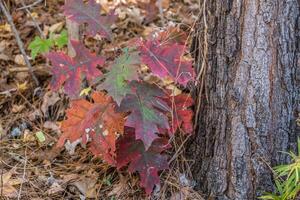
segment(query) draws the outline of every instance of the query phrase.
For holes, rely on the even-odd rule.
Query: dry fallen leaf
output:
[[[97,177],[93,177],[95,178],[84,178],[81,180],[73,183],[83,195],[87,198],[96,198],[97,196],[96,188],[95,185],[97,181]]]
[[[128,189],[128,183],[127,185],[128,180],[122,175],[120,173],[120,182],[118,184],[114,185],[112,191],[111,190],[108,194],[108,196],[116,196],[117,198],[124,192]]]
[[[55,105],[60,99],[59,94],[55,92],[50,91],[46,93],[43,98],[43,102],[41,106],[41,110],[45,116],[46,115],[47,115],[49,107]]]
[[[2,53],[0,55],[0,60],[9,61],[10,59],[8,56]]]
[[[36,140],[33,134],[27,129],[25,129],[24,132],[23,137],[23,141],[26,142],[31,142]]]
[[[3,174],[2,179],[2,184],[0,181],[0,196],[1,194],[5,197],[10,198],[14,198],[18,196],[18,192],[16,188],[14,186],[21,184],[23,182],[25,182],[22,179],[18,178],[12,178],[12,176],[15,172],[15,168],[12,168],[11,170]]]
[[[47,191],[46,193],[49,195],[50,195],[60,192],[64,191],[64,190],[61,185],[60,185],[56,182],[54,182]]]
[[[182,93],[183,92],[174,85],[172,83],[170,86],[169,84],[166,88],[170,90],[171,90],[172,93],[171,96],[176,96]]]
[[[7,23],[3,24],[5,25],[0,25],[0,30],[5,30],[3,31],[11,32],[11,26]]]
[[[27,83],[27,81],[24,81],[26,82],[19,84],[21,83],[17,83],[17,88],[19,91],[23,91],[27,89],[28,88]]]
[[[15,103],[12,107],[12,113],[19,113],[26,107],[23,105],[15,105]]]
[[[23,56],[24,55],[19,54],[15,56],[14,62],[17,64],[22,65],[26,65],[25,60]]]
[[[58,22],[60,23],[53,24],[49,29],[50,33],[53,33],[60,32],[64,26],[64,22]]]
[[[60,133],[60,129],[58,125],[54,122],[50,121],[46,121],[43,125],[44,128],[49,129],[57,133]]]

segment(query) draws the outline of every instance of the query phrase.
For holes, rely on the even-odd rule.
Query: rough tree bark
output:
[[[197,132],[188,148],[190,155],[195,161],[192,167],[194,178],[197,182],[197,187],[215,199],[254,199],[264,191],[269,191],[273,190],[271,166],[288,161],[288,156],[278,151],[296,150],[296,137],[300,137],[300,131],[295,121],[300,109],[300,15],[299,2],[295,0],[206,0],[206,30],[203,13],[200,17],[193,48],[199,71],[201,66],[206,68],[203,78],[205,85],[201,96],[202,102],[199,115]],[[207,54],[204,50],[205,31],[207,39]],[[203,56],[205,61],[203,66]]]

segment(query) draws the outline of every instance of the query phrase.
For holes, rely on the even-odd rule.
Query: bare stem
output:
[[[24,45],[21,39],[20,38],[19,34],[16,28],[11,15],[6,8],[3,1],[1,0],[0,3],[0,7],[4,14],[7,20],[11,27],[16,39],[17,43],[22,54],[24,58],[26,64],[29,69],[29,73],[30,73],[32,77],[35,82],[36,85],[39,86],[39,82],[37,78],[34,74],[32,68],[32,66],[28,59],[27,55],[24,49]]]

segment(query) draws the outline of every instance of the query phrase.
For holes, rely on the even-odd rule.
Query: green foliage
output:
[[[66,44],[67,46],[68,40],[68,35],[66,30],[62,30],[62,31],[59,35],[58,34],[56,38],[54,35],[54,40],[53,38],[55,45],[59,48],[63,48]]]
[[[260,199],[269,200],[284,200],[295,199],[300,192],[300,139],[298,139],[298,155],[292,152],[288,153],[287,154],[291,157],[292,161],[290,164],[276,166],[274,169],[276,177],[275,183],[276,185],[276,190],[274,194],[272,193],[267,193],[263,196],[260,197]]]
[[[36,36],[34,40],[30,43],[28,48],[31,50],[31,56],[34,60],[38,54],[48,53],[53,46],[55,45],[59,48],[61,48],[67,44],[68,42],[68,38],[67,31],[65,30],[63,30],[60,34],[56,35],[50,34],[50,38],[46,39],[42,39],[41,37],[37,36]]]
[[[50,49],[53,45],[53,41],[50,39],[42,39],[38,36],[36,36],[34,40],[30,43],[28,48],[31,50],[31,56],[34,60],[38,54],[45,53],[49,52]]]
[[[130,87],[128,83],[130,81],[134,80],[138,80],[138,75],[137,70],[139,62],[140,64],[139,58],[137,54],[137,52],[129,52],[129,48],[125,48],[124,50],[123,48],[123,54],[119,57],[117,59],[111,68],[110,72],[107,73],[105,81],[99,86],[98,85],[98,89],[105,89],[108,93],[108,94],[114,98],[118,105],[120,105],[121,101],[130,91]]]

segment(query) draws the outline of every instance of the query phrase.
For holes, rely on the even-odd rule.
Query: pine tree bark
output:
[[[192,169],[198,188],[214,199],[231,199],[238,200],[255,199],[264,191],[273,191],[271,166],[290,161],[288,156],[278,151],[296,150],[296,140],[300,135],[300,130],[295,123],[300,110],[300,9],[298,0],[206,0],[204,16],[200,16],[197,31],[192,50],[196,59],[199,73],[201,66],[206,68],[204,76],[204,89],[201,93],[202,102],[197,122],[197,131],[188,148],[189,155],[194,161]],[[204,47],[205,36],[207,41],[207,54]],[[205,28],[204,18],[207,22]]]

